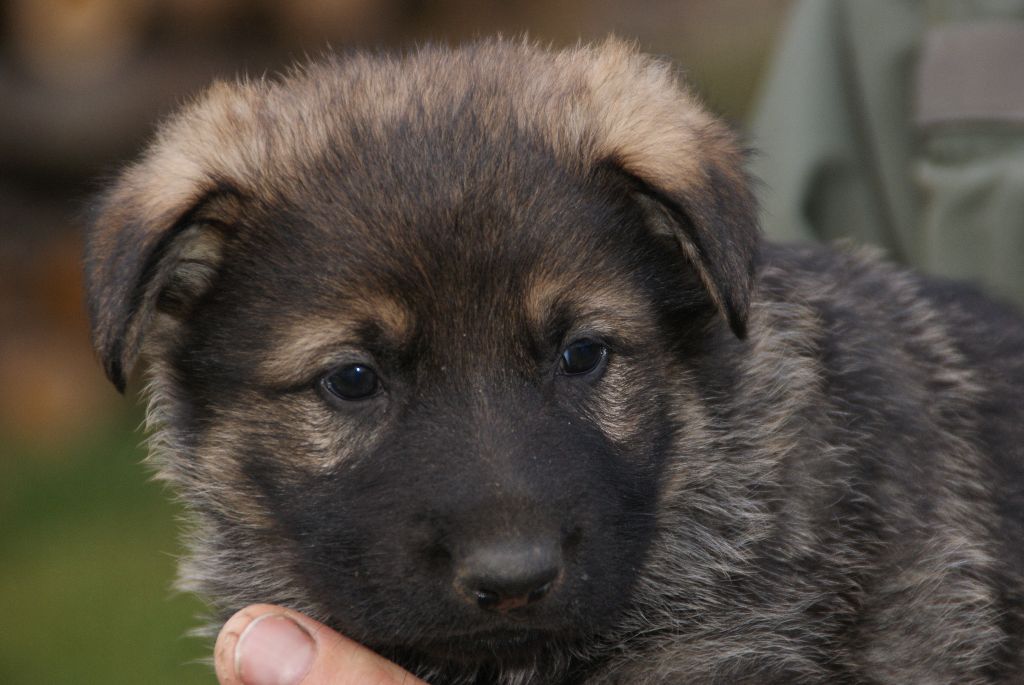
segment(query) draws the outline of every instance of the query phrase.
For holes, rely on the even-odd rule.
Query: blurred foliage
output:
[[[74,459],[46,453],[28,445],[2,451],[0,465],[0,548],[3,560],[0,588],[0,683],[7,685],[105,683],[212,683],[211,669],[196,662],[211,651],[201,640],[183,637],[202,609],[195,598],[171,593],[176,551],[176,508],[140,462],[144,453],[131,423],[119,422],[76,445]]]

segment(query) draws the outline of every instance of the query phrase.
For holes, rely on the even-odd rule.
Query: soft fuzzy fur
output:
[[[427,46],[399,58],[358,53],[326,59],[282,78],[216,86],[163,125],[145,156],[125,172],[100,204],[86,253],[89,300],[97,348],[112,381],[121,388],[141,357],[147,362],[152,456],[193,514],[181,584],[206,596],[221,618],[252,601],[287,604],[325,621],[436,683],[1015,683],[1024,680],[1024,331],[1018,316],[966,289],[904,273],[866,252],[760,246],[753,202],[734,137],[680,86],[671,68],[618,41],[558,52],[502,41],[486,41],[454,50]],[[549,597],[510,614],[483,611],[452,590],[466,557],[497,539],[556,545],[561,570]],[[383,375],[383,391],[359,404],[330,398],[318,380],[352,361],[371,363]],[[607,365],[579,378],[558,371],[561,349],[584,337],[606,344]]]

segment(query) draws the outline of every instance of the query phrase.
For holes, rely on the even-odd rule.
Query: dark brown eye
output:
[[[602,367],[608,352],[607,347],[596,341],[589,339],[581,339],[569,344],[563,351],[561,357],[561,370],[568,375],[580,375],[590,373]]]
[[[380,385],[376,372],[368,366],[361,364],[350,364],[332,371],[321,379],[320,384],[324,391],[337,398],[348,401],[356,401],[368,398],[374,395],[378,392]]]

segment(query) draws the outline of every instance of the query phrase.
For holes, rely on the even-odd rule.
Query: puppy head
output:
[[[164,126],[148,153],[125,173],[101,203],[87,249],[87,279],[95,343],[112,382],[121,388],[140,357],[149,363],[159,468],[177,487],[198,518],[186,579],[225,612],[252,600],[289,603],[408,663],[503,669],[550,660],[606,629],[621,611],[653,534],[661,471],[684,430],[673,411],[688,358],[725,327],[744,335],[757,241],[753,204],[732,137],[678,86],[668,67],[613,41],[601,46],[550,54],[525,44],[487,42],[453,51],[427,47],[400,59],[360,55],[325,61],[277,81],[216,86]]]

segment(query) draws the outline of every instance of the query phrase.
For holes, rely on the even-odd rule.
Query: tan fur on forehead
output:
[[[280,334],[279,339],[272,347],[268,355],[260,364],[260,373],[267,381],[277,384],[289,384],[302,381],[311,369],[318,369],[332,361],[332,352],[336,355],[339,348],[343,348],[346,340],[351,340],[357,322],[346,317],[346,320],[313,319],[289,327]]]
[[[644,295],[631,289],[623,278],[606,273],[582,273],[574,270],[555,275],[542,270],[534,275],[525,288],[524,305],[527,318],[537,328],[542,328],[557,307],[568,306],[581,324],[592,326],[603,327],[621,334],[627,334],[643,326],[651,320],[651,303]]]
[[[710,148],[726,131],[687,90],[682,89],[671,65],[638,53],[633,45],[612,38],[600,46],[559,53],[555,59],[555,72],[568,75],[575,90],[569,95],[570,103],[545,98],[546,131],[559,137],[552,141],[557,151],[569,156],[578,149],[585,165],[609,158],[616,160],[628,171],[668,190],[680,190],[677,184],[702,179],[701,162],[725,153],[732,158],[730,147]]]
[[[497,87],[480,114],[501,121],[511,114],[520,127],[539,135],[568,166],[587,168],[611,157],[627,170],[673,190],[681,183],[700,181],[702,160],[735,156],[723,129],[679,84],[670,65],[639,53],[629,44],[612,38],[603,44],[550,53],[526,42],[488,41],[451,51],[426,46],[403,60],[359,55],[314,64],[280,79],[217,84],[163,126],[148,154],[126,173],[110,204],[130,208],[130,214],[150,218],[153,226],[163,226],[219,183],[259,196],[274,195],[275,180],[301,174],[303,163],[320,158],[329,145],[345,146],[353,122],[383,132],[390,124],[414,111],[442,116],[481,83]]]
[[[378,326],[382,334],[396,344],[400,344],[411,331],[413,320],[411,312],[396,300],[381,296],[375,296],[349,300],[335,316],[313,316],[295,321],[283,328],[274,343],[268,356],[261,365],[260,371],[270,382],[286,384],[303,380],[310,371],[338,361],[336,355],[347,346],[360,348],[361,342],[357,336],[357,328],[367,324]]]

